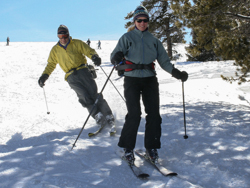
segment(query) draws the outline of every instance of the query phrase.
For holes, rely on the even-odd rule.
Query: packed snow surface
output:
[[[236,68],[231,61],[187,62],[185,44],[178,44],[174,46],[181,55],[179,59],[171,62],[180,70],[188,72],[189,78],[184,84],[186,122],[188,139],[184,139],[184,123],[183,112],[182,83],[160,68],[157,62],[157,71],[160,93],[160,111],[162,119],[162,147],[159,151],[160,163],[166,167],[178,173],[177,177],[165,177],[141,158],[136,155],[136,163],[142,170],[150,175],[149,180],[141,180],[135,177],[125,162],[118,157],[115,152],[119,149],[117,145],[126,113],[126,106],[124,101],[109,81],[102,93],[116,116],[117,133],[114,137],[109,137],[109,127],[105,128],[99,135],[93,138],[88,138],[88,133],[97,129],[94,120],[90,118],[76,144],[75,149],[71,149],[88,115],[87,110],[82,107],[78,101],[77,96],[64,79],[64,74],[58,65],[47,81],[44,90],[38,86],[38,80],[46,66],[49,53],[52,47],[57,42],[11,42],[9,47],[3,41],[0,45],[1,78],[0,85],[1,90],[0,113],[0,188],[6,188],[87,188],[91,187],[110,188],[201,188],[250,188],[250,117],[249,96],[250,88],[248,83],[240,85],[236,83],[231,84],[222,80],[220,75],[233,76]],[[97,67],[98,78],[96,80],[100,92],[107,78],[103,71],[103,69],[108,76],[113,68],[110,62],[110,54],[118,41],[102,41],[102,50],[97,49],[97,41],[92,41],[92,47],[96,49],[102,60],[102,69]],[[142,117],[137,139],[136,149],[144,148],[145,112],[142,104]],[[123,96],[123,78],[117,80],[118,76],[115,71],[110,78],[112,82]]]

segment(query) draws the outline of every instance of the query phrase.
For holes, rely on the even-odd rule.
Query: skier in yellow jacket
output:
[[[86,56],[92,60],[96,66],[101,66],[101,59],[98,55],[94,49],[90,48],[87,44],[82,41],[77,39],[73,39],[69,34],[68,28],[64,25],[60,25],[57,33],[59,41],[52,49],[49,54],[48,63],[44,71],[38,81],[39,86],[43,87],[45,82],[49,77],[49,76],[55,69],[57,64],[59,64],[61,68],[65,73],[65,79],[69,85],[76,93],[82,106],[88,109],[89,113],[93,106],[98,95],[97,91],[97,87],[96,83],[87,67],[87,63]],[[100,127],[105,120],[111,125],[114,121],[114,117],[110,108],[108,104],[101,94],[99,98],[98,102],[91,115],[96,121]]]

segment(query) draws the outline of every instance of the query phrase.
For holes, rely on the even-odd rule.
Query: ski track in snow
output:
[[[73,150],[71,148],[88,114],[86,109],[82,108],[75,93],[64,80],[64,74],[58,65],[46,83],[45,90],[50,115],[47,111],[43,90],[38,85],[38,79],[46,66],[49,53],[52,47],[57,42],[11,42],[9,47],[2,42],[0,46],[1,80],[0,124],[1,128],[0,137],[0,187],[13,188],[56,188],[69,187],[138,188],[164,187],[171,188],[201,188],[246,188],[250,187],[250,135],[249,96],[250,88],[248,83],[240,85],[236,83],[230,84],[221,79],[219,75],[233,76],[235,71],[232,61],[186,62],[185,44],[179,44],[175,47],[181,55],[180,59],[173,62],[178,69],[187,71],[189,75],[188,81],[184,83],[187,130],[188,139],[184,139],[182,91],[181,82],[171,77],[171,75],[162,70],[158,64],[156,68],[159,80],[162,123],[162,147],[159,151],[162,165],[180,174],[176,177],[165,177],[136,155],[136,163],[144,171],[150,175],[149,180],[140,180],[135,177],[125,162],[121,161],[115,153],[126,113],[126,104],[114,88],[112,84],[108,83],[103,93],[116,116],[117,134],[113,137],[109,137],[109,128],[105,127],[99,135],[93,138],[88,138],[87,134],[95,129],[94,119],[90,118]],[[106,73],[110,73],[112,66],[109,59],[117,41],[102,41],[102,50],[96,50],[102,59],[102,66]],[[137,139],[136,149],[143,148],[145,114],[142,106],[142,118]],[[118,76],[115,71],[110,78],[123,95],[123,79],[115,80]],[[107,78],[99,67],[97,81],[99,91],[101,90]],[[97,41],[92,41],[92,47],[96,48]]]

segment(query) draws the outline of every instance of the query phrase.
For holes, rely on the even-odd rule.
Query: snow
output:
[[[89,120],[76,144],[75,148],[70,150],[88,115],[87,110],[82,108],[75,93],[64,80],[64,74],[59,65],[47,81],[43,91],[38,85],[37,81],[44,69],[50,51],[55,42],[11,42],[9,47],[2,42],[0,46],[1,80],[0,124],[1,128],[0,137],[0,187],[13,188],[57,188],[72,187],[133,188],[165,188],[201,188],[245,188],[250,187],[250,116],[249,97],[250,87],[249,82],[240,86],[236,83],[231,84],[222,80],[219,75],[234,75],[235,69],[232,61],[186,62],[185,45],[179,44],[175,46],[182,55],[179,60],[173,62],[178,69],[187,71],[189,75],[188,81],[184,83],[187,129],[188,140],[183,138],[184,134],[182,90],[182,83],[177,80],[157,66],[161,102],[160,109],[162,120],[162,148],[158,151],[163,165],[179,174],[177,177],[165,177],[136,155],[136,164],[151,177],[147,180],[140,180],[135,177],[127,166],[115,153],[126,113],[126,107],[124,101],[114,88],[112,84],[108,83],[103,93],[116,116],[117,121],[117,134],[113,138],[108,135],[109,130],[107,126],[96,138],[88,138],[88,133],[95,130],[96,126],[93,119]],[[108,57],[118,41],[102,41],[102,50],[97,50],[97,41],[92,41],[92,47],[96,49],[102,59],[102,68],[108,75],[112,68]],[[135,149],[143,148],[145,113],[143,111]],[[115,71],[110,78],[123,95],[123,79],[115,80],[119,77]],[[99,67],[97,82],[100,92],[107,78]],[[48,110],[45,101],[44,91],[46,95]]]

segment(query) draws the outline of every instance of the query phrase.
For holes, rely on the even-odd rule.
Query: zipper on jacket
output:
[[[145,53],[144,46],[143,35],[143,31],[142,33],[141,41],[142,43],[142,50],[143,50],[142,54],[143,56],[142,60],[143,60],[142,64],[144,64],[145,60],[145,58],[144,60],[145,56],[144,51]],[[140,77],[143,77],[143,73],[144,73],[142,68],[141,73],[142,76]]]

